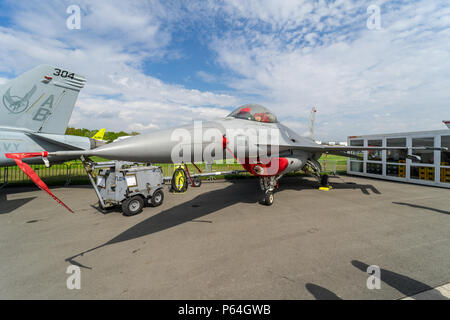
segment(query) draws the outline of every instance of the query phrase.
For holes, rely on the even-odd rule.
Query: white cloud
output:
[[[450,118],[448,105],[450,97],[448,76],[450,69],[450,4],[438,0],[396,1],[379,0],[364,4],[357,0],[315,1],[241,0],[162,3],[155,1],[78,1],[83,13],[82,30],[70,31],[65,28],[66,2],[13,1],[12,26],[0,27],[0,72],[20,73],[40,63],[57,64],[88,76],[88,83],[81,95],[71,121],[72,125],[96,128],[152,130],[203,118],[209,119],[228,114],[229,107],[249,102],[264,103],[301,134],[306,129],[312,105],[318,108],[316,134],[321,140],[343,140],[346,136],[366,133],[442,129],[442,118]],[[215,63],[224,69],[224,76],[199,70],[191,76],[207,81],[225,83],[233,89],[230,94],[192,90],[179,85],[168,84],[143,72],[141,67],[147,62],[173,59],[183,55],[182,47],[172,46],[174,31],[188,32],[208,43],[216,58]],[[367,6],[372,3],[381,6],[381,30],[366,29]],[[252,97],[247,102],[241,97]]]
[[[230,95],[189,89],[182,86],[168,84],[143,72],[140,66],[146,61],[154,59],[169,59],[175,54],[166,50],[171,38],[168,22],[169,13],[157,2],[127,1],[78,1],[83,13],[82,17],[81,30],[69,30],[65,27],[66,7],[63,2],[37,2],[14,3],[12,17],[14,25],[9,27],[0,27],[0,71],[19,74],[42,63],[63,67],[86,76],[87,84],[81,93],[70,122],[72,126],[93,128],[106,127],[110,130],[141,130],[146,131],[182,123],[202,116],[208,118],[218,114],[226,114],[227,110],[222,108],[236,105],[238,100]]]
[[[150,129],[150,130],[155,129],[160,129],[160,127],[159,126],[152,123],[148,124],[149,125],[144,125],[140,123],[136,123],[129,126],[129,129],[133,131],[142,131]]]
[[[212,74],[199,70],[196,74],[199,78],[206,82],[210,83],[218,81],[217,80],[217,78],[213,75]]]
[[[448,79],[450,72],[450,25],[448,21],[450,5],[428,0],[405,4],[397,3],[382,6],[382,30],[372,31],[365,28],[367,16],[364,6],[358,5],[356,1],[338,1],[327,5],[323,2],[318,2],[309,10],[296,10],[306,3],[301,1],[268,1],[265,6],[252,1],[235,2],[229,11],[234,12],[236,21],[246,17],[250,18],[242,29],[232,30],[216,38],[212,45],[222,66],[234,71],[235,76],[229,84],[237,89],[262,96],[267,105],[283,118],[292,121],[292,116],[305,123],[311,106],[315,106],[319,109],[316,133],[325,139],[343,139],[348,135],[390,131],[405,131],[435,129],[442,128],[440,119],[449,113],[450,89]],[[333,119],[325,129],[320,127],[320,119]],[[317,24],[320,20],[323,32],[317,32]],[[265,29],[253,26],[268,24]],[[382,116],[389,111],[391,117]],[[375,119],[374,113],[381,115]]]

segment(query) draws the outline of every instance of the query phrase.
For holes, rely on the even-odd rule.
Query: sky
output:
[[[315,138],[324,141],[345,141],[347,136],[380,133],[445,129],[442,121],[450,118],[450,2],[441,0],[387,1],[326,0],[312,1],[303,0],[157,1],[75,0],[19,1],[1,0],[0,5],[0,84],[40,64],[48,64],[71,70],[86,77],[87,84],[80,94],[69,125],[81,128],[146,132],[186,124],[194,120],[210,120],[224,117],[237,107],[247,103],[259,103],[271,109],[283,123],[301,134],[306,132],[311,108],[317,107]],[[66,9],[75,4],[81,9],[79,29],[68,29],[66,23],[71,14]]]

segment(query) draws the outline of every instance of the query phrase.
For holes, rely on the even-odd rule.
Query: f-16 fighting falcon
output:
[[[171,129],[167,129],[132,137],[91,150],[48,152],[17,154],[6,154],[8,158],[14,159],[19,166],[38,184],[43,184],[34,172],[24,166],[21,159],[33,157],[54,157],[97,156],[113,160],[153,163],[179,163],[202,162],[211,163],[216,160],[238,161],[246,171],[259,178],[264,197],[263,202],[267,205],[271,205],[274,200],[274,192],[281,177],[288,173],[309,168],[322,186],[328,185],[328,176],[320,174],[322,169],[318,159],[325,153],[351,157],[359,157],[351,152],[369,150],[407,149],[410,157],[419,158],[411,153],[413,149],[428,150],[434,150],[434,148],[421,147],[416,148],[382,147],[326,146],[315,143],[313,139],[313,132],[314,108],[311,117],[310,131],[306,136],[301,136],[279,122],[274,114],[265,107],[255,104],[248,104],[238,108],[223,119],[204,122],[196,122],[192,125]]]
[[[0,88],[0,166],[8,166],[16,164],[13,160],[5,157],[5,153],[35,152],[45,150],[52,152],[62,150],[81,150],[94,148],[105,143],[93,138],[64,135],[79,93],[84,86],[86,81],[83,77],[70,71],[45,65],[41,65],[4,84]],[[53,162],[74,159],[70,157],[49,158]],[[29,163],[42,163],[38,157],[24,160]]]

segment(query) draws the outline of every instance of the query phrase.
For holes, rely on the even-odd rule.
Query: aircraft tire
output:
[[[142,212],[144,205],[144,199],[140,196],[134,196],[130,198],[129,198],[122,202],[122,211],[125,216],[133,216],[138,214]]]
[[[324,187],[328,187],[329,185],[329,176],[327,175],[322,175],[321,180],[321,186]]]
[[[191,180],[193,180],[194,187],[200,187],[202,183],[201,179],[199,177],[195,177]]]
[[[177,193],[183,193],[187,191],[188,187],[188,181],[186,173],[184,169],[180,167],[174,171],[172,179],[171,188],[172,192]]]
[[[271,206],[273,204],[274,200],[274,196],[273,192],[266,192],[265,195],[264,200],[264,204],[268,206]]]
[[[156,191],[155,192],[151,198],[151,205],[154,207],[160,206],[163,202],[164,198],[164,194],[162,190],[160,189]]]

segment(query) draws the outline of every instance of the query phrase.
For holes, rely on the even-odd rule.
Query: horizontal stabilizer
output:
[[[38,139],[40,139],[68,150],[81,150],[85,149],[81,146],[77,146],[66,141],[71,136],[59,135],[46,134],[32,133],[26,133],[29,135]],[[75,140],[76,139],[81,137],[78,137],[74,136]],[[82,137],[80,138],[87,139],[89,138]]]

